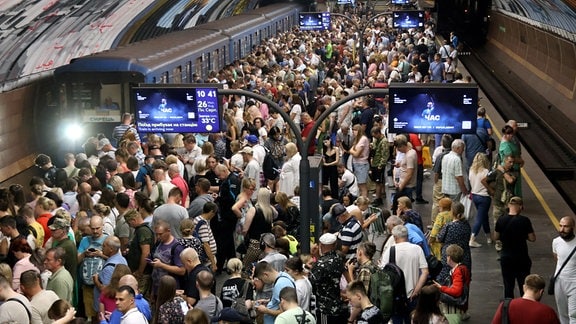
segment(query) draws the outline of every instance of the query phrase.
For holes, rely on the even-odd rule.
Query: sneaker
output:
[[[469,241],[469,246],[474,248],[478,248],[482,246],[483,245],[479,243],[474,240],[475,241]]]
[[[417,199],[415,201],[416,204],[426,204],[430,203],[428,201],[421,198]]]
[[[500,252],[502,249],[502,242],[498,240],[498,241],[495,242],[495,247],[496,251]]]
[[[493,243],[491,238],[487,238],[487,244],[492,244]]]
[[[470,315],[468,312],[466,312],[462,314],[461,319],[462,321],[466,321],[470,319],[471,316]]]

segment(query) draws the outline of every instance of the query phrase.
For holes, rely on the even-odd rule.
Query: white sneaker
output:
[[[487,244],[492,244],[492,239],[491,238],[487,238]]]
[[[482,246],[483,245],[479,243],[474,240],[473,241],[469,241],[469,246],[474,248],[478,248]]]
[[[498,241],[495,242],[495,247],[496,251],[500,252],[502,249],[502,242],[498,240]]]

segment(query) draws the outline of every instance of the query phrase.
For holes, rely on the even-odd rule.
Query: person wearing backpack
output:
[[[152,267],[152,300],[155,300],[158,291],[160,279],[163,276],[167,274],[173,276],[176,280],[178,289],[181,289],[181,281],[186,272],[186,270],[180,257],[180,253],[184,250],[184,248],[173,235],[171,231],[171,226],[167,221],[159,220],[154,227],[155,235],[157,242],[152,251],[148,262]]]
[[[83,298],[86,316],[92,319],[92,322],[98,323],[98,314],[94,298],[94,285],[93,276],[99,272],[108,258],[102,251],[103,244],[108,236],[103,233],[103,220],[101,216],[97,215],[93,215],[90,219],[89,225],[92,233],[91,236],[83,237],[78,247],[78,253],[77,258],[80,269]]]
[[[385,251],[381,260],[390,260],[391,249],[395,251],[395,261],[390,263],[395,263],[402,271],[404,275],[407,301],[407,307],[402,313],[392,314],[392,319],[393,323],[410,323],[410,312],[415,309],[420,292],[428,277],[428,265],[423,251],[420,246],[413,244],[408,241],[408,229],[403,225],[396,225],[391,231],[395,242],[394,247]],[[387,264],[381,264],[382,267]]]

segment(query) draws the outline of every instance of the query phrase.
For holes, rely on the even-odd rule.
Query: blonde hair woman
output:
[[[262,251],[260,249],[260,239],[262,234],[271,232],[273,221],[277,215],[277,210],[270,205],[270,191],[266,188],[260,188],[257,194],[257,201],[254,207],[251,208],[246,215],[246,219],[244,223],[242,232],[248,241],[247,251],[243,261],[246,270],[251,263],[257,261],[259,256]]]
[[[477,212],[470,239],[469,244],[470,247],[481,247],[480,243],[476,242],[476,238],[480,231],[481,226],[483,229],[489,245],[492,241],[488,214],[492,200],[487,189],[488,183],[482,180],[488,175],[489,161],[485,153],[479,152],[475,156],[469,171],[469,179],[471,188],[472,200],[476,208]]]

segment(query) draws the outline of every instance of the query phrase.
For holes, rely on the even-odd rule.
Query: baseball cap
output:
[[[247,146],[243,148],[239,153],[245,154],[249,154],[252,155],[253,153],[253,149],[251,147]]]
[[[322,244],[327,245],[335,244],[337,240],[337,236],[335,234],[329,233],[325,233],[319,238],[319,242]]]
[[[514,204],[522,206],[523,205],[523,201],[521,197],[515,196],[510,199],[509,204]]]
[[[347,212],[347,209],[342,204],[338,203],[332,207],[332,209],[331,213],[333,217],[337,217],[340,216],[346,212]]]
[[[56,217],[55,216],[54,221],[50,226],[48,226],[50,230],[54,230],[66,228],[70,227],[70,223],[67,219],[60,217]]]
[[[260,141],[258,141],[258,137],[254,135],[249,135],[245,138],[248,143],[252,144],[256,144]]]
[[[222,321],[231,322],[240,322],[245,321],[248,319],[247,318],[238,313],[236,310],[230,307],[226,307],[221,310],[221,311],[219,315],[212,318],[211,321],[213,323]]]
[[[99,140],[97,147],[98,150],[103,150],[106,146],[107,148],[107,150],[115,151],[116,150],[111,144],[110,140],[107,138],[103,138]]]

